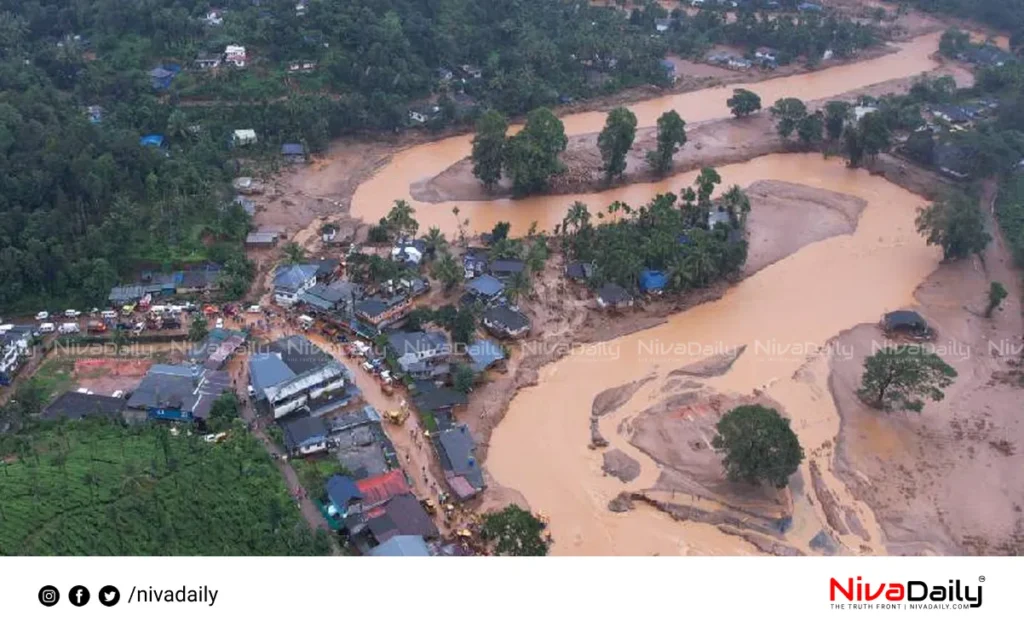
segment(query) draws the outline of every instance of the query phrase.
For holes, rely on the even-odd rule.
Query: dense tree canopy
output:
[[[598,144],[604,163],[604,170],[608,180],[622,174],[626,167],[626,156],[630,149],[635,137],[637,122],[636,116],[628,109],[624,107],[616,107],[609,113],[605,126],[599,135]]]
[[[962,258],[982,252],[991,239],[984,226],[984,221],[976,201],[957,191],[949,191],[941,198],[928,207],[920,209],[916,221],[918,232],[927,237],[928,244],[940,245],[943,249],[944,258],[948,260]]]
[[[514,556],[543,556],[547,554],[548,545],[543,535],[545,526],[536,516],[514,504],[512,504],[500,511],[484,514],[481,534],[491,545],[494,554]]]
[[[675,153],[685,145],[687,138],[685,127],[686,123],[674,109],[662,114],[657,121],[657,144],[655,149],[648,152],[646,158],[648,163],[656,174],[666,174],[671,168]]]
[[[879,409],[921,411],[924,406],[924,398],[937,402],[944,398],[943,389],[949,386],[957,376],[957,372],[936,355],[917,345],[900,345],[895,347],[889,346],[879,350],[866,360],[861,389],[857,392],[864,401]]]
[[[513,183],[513,191],[518,195],[525,195],[546,189],[550,177],[561,171],[564,167],[558,156],[566,147],[568,140],[562,123],[548,108],[539,108],[530,113],[524,126],[519,132],[507,140],[505,147],[504,168]]]
[[[762,106],[760,97],[754,92],[744,89],[735,89],[732,97],[727,100],[727,104],[734,116],[739,117],[747,116],[761,109]]]
[[[712,442],[714,449],[724,452],[723,463],[729,480],[751,483],[764,483],[783,489],[788,483],[789,477],[796,471],[805,455],[797,437],[790,427],[789,420],[781,416],[776,410],[759,405],[743,405],[731,410],[721,418],[717,425],[717,433]]]

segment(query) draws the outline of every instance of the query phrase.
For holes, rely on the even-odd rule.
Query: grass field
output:
[[[105,420],[43,424],[16,435],[0,437],[0,555],[312,555],[329,553],[329,534],[312,532],[302,519],[270,457],[254,439],[238,430],[222,444],[207,444],[199,436],[173,435],[162,425],[130,430]]]

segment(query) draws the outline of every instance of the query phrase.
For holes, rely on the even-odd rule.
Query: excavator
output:
[[[383,414],[385,421],[397,425],[403,425],[410,414],[406,401],[402,400],[400,409],[394,410],[386,410]]]

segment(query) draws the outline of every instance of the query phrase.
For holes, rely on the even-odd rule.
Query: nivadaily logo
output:
[[[864,582],[862,576],[841,580],[830,578],[830,600],[835,608],[845,607],[844,601],[850,603],[853,608],[881,608],[886,609],[901,608],[934,610],[935,609],[953,609],[978,608],[982,606],[982,584],[985,580],[984,576],[979,577],[979,585],[970,585],[957,580],[949,580],[947,585],[935,584],[915,580],[903,582],[876,583]]]

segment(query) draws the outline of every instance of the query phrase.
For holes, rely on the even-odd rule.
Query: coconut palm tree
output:
[[[428,258],[432,260],[436,258],[439,252],[443,250],[447,245],[447,241],[445,236],[437,226],[431,226],[424,237],[425,244]]]
[[[386,221],[389,228],[401,235],[414,235],[417,231],[419,227],[419,223],[414,219],[415,209],[408,204],[405,200],[395,200],[394,205],[387,215]]]
[[[283,245],[281,262],[284,264],[298,264],[306,260],[306,255],[305,250],[298,243],[290,241]]]
[[[517,272],[510,278],[505,290],[505,294],[509,301],[516,305],[519,298],[530,292],[531,288],[531,281],[529,277],[522,272]]]

